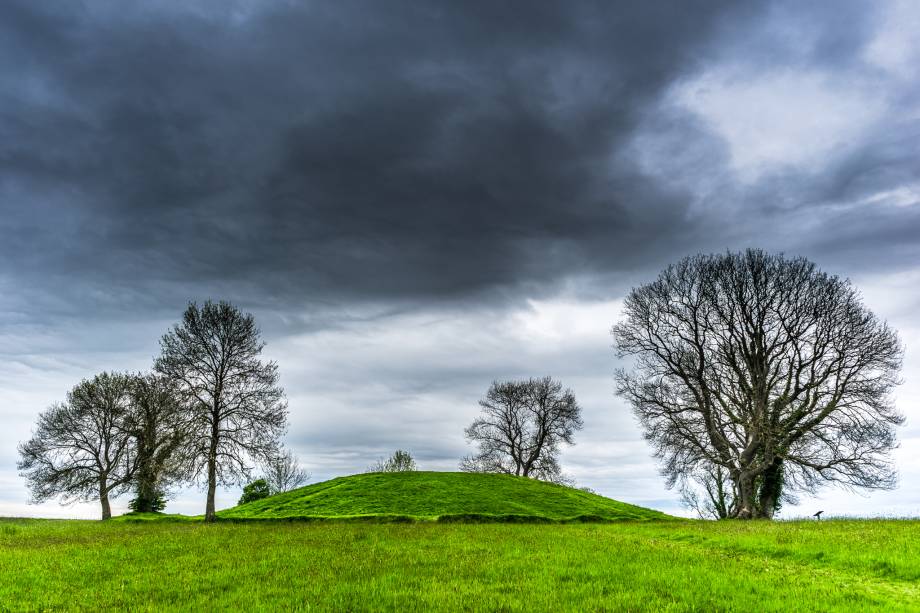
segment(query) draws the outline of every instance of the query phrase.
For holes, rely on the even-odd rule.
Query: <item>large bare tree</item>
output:
[[[95,500],[100,501],[103,520],[111,517],[110,497],[121,493],[129,487],[136,465],[128,422],[131,412],[131,389],[133,377],[127,374],[103,373],[77,384],[68,394],[66,402],[54,405],[39,415],[38,424],[30,440],[19,445],[20,460],[17,466],[27,480],[33,502],[41,502],[59,496],[64,503]]]
[[[215,494],[217,485],[238,485],[249,476],[251,464],[268,458],[278,450],[278,440],[286,427],[287,407],[283,390],[280,386],[277,364],[259,360],[264,344],[251,314],[245,314],[229,303],[207,301],[200,307],[190,302],[181,322],[161,339],[161,356],[156,360],[155,370],[175,382],[189,411],[192,457],[191,472],[204,480],[207,486],[206,521],[215,521]]]
[[[620,357],[633,357],[634,371],[618,370],[618,392],[630,402],[672,486],[695,481],[703,487],[706,506],[718,516],[743,518],[772,517],[784,495],[811,490],[828,481],[855,488],[891,488],[896,477],[888,455],[896,444],[895,427],[904,421],[892,403],[891,392],[897,383],[903,353],[897,334],[865,307],[850,281],[821,272],[810,261],[750,250],[740,253],[688,257],[664,270],[655,282],[633,289],[625,300],[625,318],[612,329]]]
[[[557,482],[565,482],[558,460],[561,443],[574,444],[574,433],[583,427],[580,409],[571,390],[563,388],[561,383],[549,377],[517,381],[493,382],[484,399],[479,402],[483,413],[464,431],[468,441],[478,444],[478,453],[462,459],[460,469],[469,472],[497,472]]]
[[[127,428],[133,438],[137,467],[134,477],[136,496],[131,507],[138,512],[153,512],[157,503],[165,497],[167,488],[185,477],[188,471],[190,430],[188,413],[176,385],[172,380],[161,375],[149,374],[135,376],[131,388],[132,408]]]

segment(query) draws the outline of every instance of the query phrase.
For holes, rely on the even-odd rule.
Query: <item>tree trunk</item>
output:
[[[216,480],[215,477],[215,468],[212,462],[209,462],[208,473],[208,483],[206,507],[205,520],[207,522],[213,522],[216,520],[215,507]]]
[[[100,501],[102,509],[102,519],[107,520],[111,518],[111,509],[109,500],[107,487],[103,481],[100,485],[99,493],[100,497]]]
[[[218,434],[216,426],[212,428],[212,433],[209,452],[207,469],[208,473],[208,483],[206,507],[205,522],[212,522],[216,521],[215,506],[216,480],[216,470]]]
[[[152,479],[150,473],[150,464],[152,461],[152,452],[149,443],[153,437],[146,428],[138,438],[139,463],[136,475],[137,485],[135,511],[139,512],[148,513],[153,511],[153,494]],[[148,427],[150,424],[149,417],[147,421]]]
[[[783,468],[782,459],[776,458],[763,474],[759,495],[758,506],[758,515],[763,518],[772,519],[779,505],[778,504],[782,491],[782,474]]]
[[[707,491],[718,519],[725,519],[729,518],[730,512],[728,507],[725,486],[726,479],[724,474],[720,468],[716,468],[716,473],[713,477],[713,483],[712,487],[706,487]]]
[[[755,507],[753,478],[748,475],[740,475],[737,481],[739,499],[738,510],[736,517],[739,519],[752,519],[756,514]]]
[[[135,508],[133,509],[137,512],[148,513],[153,511],[153,489],[150,484],[152,480],[149,475],[148,468],[144,462],[137,472],[137,484]]]

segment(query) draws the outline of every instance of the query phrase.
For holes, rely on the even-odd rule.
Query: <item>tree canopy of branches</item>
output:
[[[504,473],[556,482],[567,482],[562,474],[558,459],[561,443],[574,444],[574,433],[584,427],[579,408],[572,390],[564,389],[561,383],[549,377],[517,381],[493,382],[484,399],[479,402],[483,412],[465,431],[467,440],[478,445],[478,453],[462,459],[460,467],[462,471]]]
[[[207,485],[206,521],[215,521],[215,492],[218,484],[237,485],[248,477],[252,462],[266,459],[277,451],[279,438],[286,428],[287,406],[275,361],[262,363],[259,358],[264,346],[252,315],[245,314],[229,303],[206,301],[202,307],[190,302],[180,323],[161,338],[161,354],[155,364],[155,370],[175,383],[189,412],[188,420],[190,436],[190,473],[204,480]]]
[[[771,518],[783,497],[798,491],[813,491],[824,482],[836,482],[846,487],[889,488],[896,479],[888,454],[896,444],[895,427],[904,421],[892,403],[891,393],[898,381],[903,352],[897,334],[865,307],[851,282],[821,272],[810,261],[751,250],[742,253],[688,257],[664,270],[656,281],[632,290],[625,300],[625,317],[612,331],[620,357],[632,356],[635,370],[617,372],[618,392],[631,403],[672,487],[696,482],[703,489],[703,507],[717,517]]]
[[[131,504],[132,510],[139,512],[152,512],[162,510],[167,487],[185,477],[188,466],[187,443],[189,439],[188,417],[174,382],[164,377],[151,374],[136,376],[132,382],[131,392],[132,408],[127,427],[134,440],[137,467],[134,478],[136,495]]]
[[[37,426],[30,440],[19,445],[20,460],[17,466],[26,478],[33,502],[40,502],[59,496],[66,502],[100,500],[103,520],[111,517],[110,497],[127,490],[137,465],[128,425],[131,413],[131,390],[133,378],[128,374],[103,373],[91,379],[82,381],[68,393],[66,402],[55,405],[40,414]]]
[[[304,485],[310,478],[310,473],[300,466],[298,458],[289,450],[283,450],[272,455],[262,463],[264,474],[264,479],[268,484],[272,494],[275,494],[292,490]]]
[[[368,468],[368,472],[409,472],[417,470],[416,463],[410,452],[404,450],[398,449],[387,460],[379,460]]]

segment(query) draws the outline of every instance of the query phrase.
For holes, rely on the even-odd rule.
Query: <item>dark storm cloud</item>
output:
[[[634,503],[666,496],[627,408],[614,399],[609,331],[624,291],[682,255],[754,246],[808,256],[830,272],[856,276],[877,310],[912,341],[920,227],[920,102],[915,35],[888,2],[626,2],[364,1],[39,2],[8,0],[0,4],[0,362],[0,404],[6,421],[0,442],[0,480],[7,479],[0,502],[25,500],[22,482],[11,473],[15,443],[28,437],[36,412],[62,398],[75,381],[101,370],[146,370],[161,335],[190,299],[226,298],[255,313],[269,343],[265,356],[279,362],[292,411],[287,441],[319,479],[354,472],[399,446],[412,450],[427,468],[450,470],[468,449],[461,436],[490,380],[552,374],[572,386],[585,410],[586,428],[564,461],[581,482]],[[200,512],[198,496],[187,496],[176,511]],[[882,63],[871,55],[881,40]]]
[[[920,259],[920,154],[920,86],[914,77],[915,42],[896,41],[899,15],[892,4],[841,3],[802,3],[779,0],[770,4],[757,19],[736,21],[725,29],[707,63],[689,79],[716,73],[716,84],[703,79],[696,85],[705,96],[711,87],[742,90],[751,83],[765,84],[755,91],[770,97],[770,103],[759,103],[769,116],[781,109],[782,120],[744,111],[751,97],[724,100],[713,115],[742,116],[733,127],[770,126],[785,134],[784,152],[789,158],[774,160],[755,173],[757,178],[742,180],[732,167],[735,154],[745,156],[762,146],[757,137],[771,138],[770,130],[752,131],[748,141],[728,143],[718,128],[666,96],[648,111],[642,130],[654,136],[652,150],[657,180],[681,188],[681,195],[693,200],[695,215],[704,216],[708,232],[694,243],[700,251],[754,246],[805,255],[839,274],[883,274],[912,269]],[[872,59],[873,46],[898,48],[907,67],[882,66]],[[815,134],[810,128],[836,113],[842,120],[835,127]],[[815,143],[816,137],[837,141],[831,147]],[[789,76],[806,91],[787,87]],[[815,149],[811,160],[800,152]],[[901,5],[901,12],[909,12],[910,3]],[[808,99],[821,93],[820,103]],[[835,109],[839,99],[847,103]]]
[[[368,3],[213,5],[207,10],[90,5],[11,3],[2,10],[4,95],[0,101],[0,201],[5,273],[58,292],[79,291],[79,305],[106,309],[105,289],[156,306],[158,297],[228,288],[270,302],[305,298],[411,299],[465,296],[521,284],[548,285],[572,273],[625,269],[653,250],[689,248],[696,222],[687,218],[686,199],[641,175],[616,152],[634,129],[639,115],[674,79],[695,67],[728,13],[715,2],[630,6],[607,3]]]

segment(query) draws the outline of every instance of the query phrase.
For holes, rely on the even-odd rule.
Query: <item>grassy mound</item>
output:
[[[660,512],[624,503],[580,490],[525,478],[506,475],[445,472],[408,472],[404,473],[372,473],[341,477],[221,511],[217,515],[222,519],[349,519],[467,521],[598,521],[664,519],[670,517]]]

